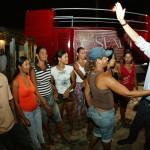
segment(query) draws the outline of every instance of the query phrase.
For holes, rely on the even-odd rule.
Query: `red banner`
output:
[[[74,33],[74,56],[76,56],[76,51],[79,46],[84,47],[87,52],[87,53],[94,47],[103,47],[104,49],[109,48],[114,48],[115,51],[118,58],[123,55],[123,52],[125,44],[128,43],[128,45],[129,45],[131,41],[128,36],[124,35],[124,32],[119,31],[120,35],[118,35],[118,31],[114,30],[107,30],[99,29],[97,30],[75,30]]]

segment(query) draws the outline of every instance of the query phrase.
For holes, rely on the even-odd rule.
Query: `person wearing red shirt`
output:
[[[136,68],[133,61],[133,58],[131,50],[125,50],[123,58],[124,58],[124,63],[121,67],[121,72],[120,70],[121,76],[120,74],[121,78],[120,83],[122,84],[131,91],[135,89],[137,90],[138,88],[136,74]],[[131,126],[130,125],[131,119],[126,118],[125,115],[128,103],[130,100],[130,98],[124,97],[123,96],[120,100],[120,108],[121,120],[123,124],[123,127],[127,128]]]

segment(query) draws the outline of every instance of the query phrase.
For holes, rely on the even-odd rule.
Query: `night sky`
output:
[[[67,7],[74,8],[96,8],[96,2],[98,7],[98,8],[107,9],[111,9],[114,5],[116,1],[116,0],[71,0],[12,0],[14,1],[8,0],[2,0],[0,6],[1,6],[0,11],[0,26],[8,27],[23,28],[24,28],[25,21],[25,17],[26,11],[45,9],[58,8],[69,8]],[[129,11],[147,14],[150,14],[150,0],[124,0],[120,1],[123,6],[124,7]]]

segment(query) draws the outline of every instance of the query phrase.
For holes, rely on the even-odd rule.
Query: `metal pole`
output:
[[[96,6],[97,9],[98,9],[99,6],[98,3],[99,5],[98,1],[100,0],[95,0]],[[97,10],[96,12],[96,17],[98,18],[99,17],[99,13],[98,12],[100,11]],[[98,27],[98,23],[96,23],[97,28]]]

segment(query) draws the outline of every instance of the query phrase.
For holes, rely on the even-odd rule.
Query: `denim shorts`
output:
[[[58,106],[58,105],[54,99],[53,94],[52,92],[50,95],[46,96],[44,96],[44,98],[48,104],[52,107],[53,113],[54,114],[52,118],[55,122],[57,122],[62,121],[60,113]],[[42,116],[42,120],[44,123],[48,122],[49,119],[48,114],[44,106],[42,104],[41,106]]]
[[[94,121],[95,125],[94,129],[93,130],[93,134],[97,137],[101,137],[102,141],[105,143],[107,143],[111,141],[112,139],[113,133],[115,122],[115,112],[114,108],[110,110],[103,112],[96,110],[92,105],[88,110],[88,114],[90,118]]]

